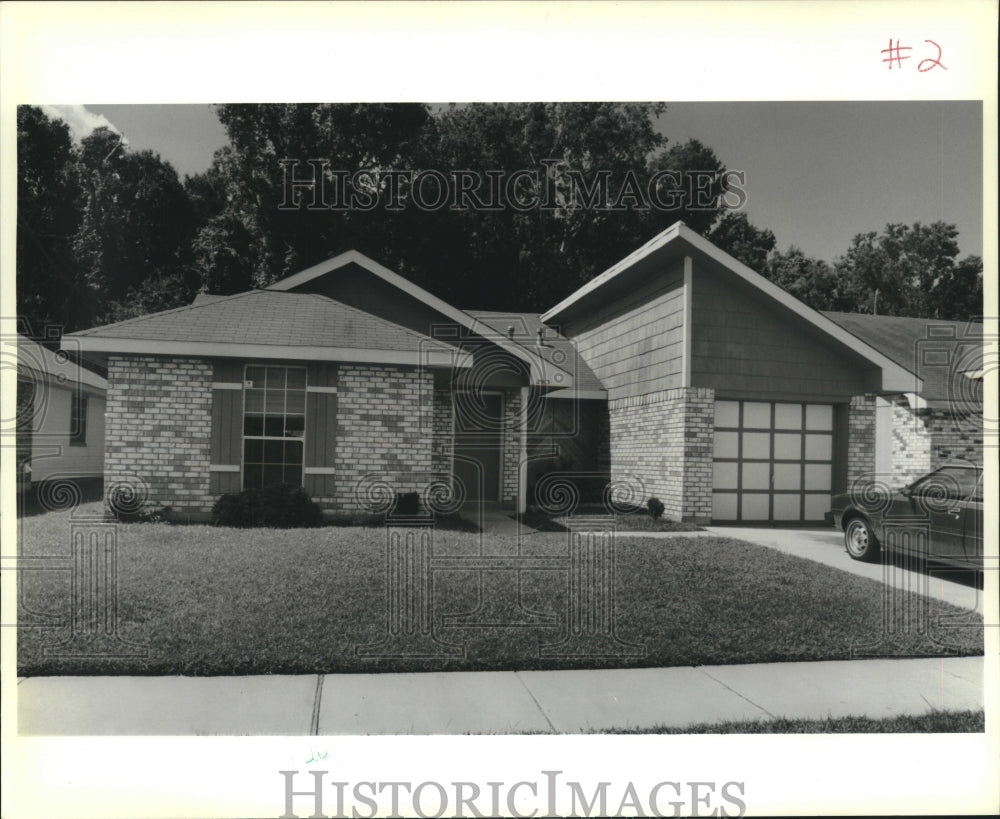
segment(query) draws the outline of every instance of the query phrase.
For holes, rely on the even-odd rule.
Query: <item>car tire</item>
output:
[[[845,547],[851,558],[865,562],[874,562],[880,559],[880,545],[868,521],[860,517],[852,517],[846,524],[844,529]]]

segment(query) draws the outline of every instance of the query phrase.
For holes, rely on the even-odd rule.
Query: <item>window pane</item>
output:
[[[769,494],[765,493],[743,493],[741,497],[742,503],[742,509],[741,520],[767,520],[769,516]]]
[[[770,433],[742,433],[742,440],[743,444],[742,453],[742,458],[752,458],[761,459],[770,458]]]
[[[284,433],[284,418],[280,415],[269,415],[265,417],[264,430],[264,434],[268,436],[279,437],[283,437]]]
[[[286,395],[286,413],[293,414],[305,414],[305,391],[289,391]]]
[[[246,415],[244,421],[244,435],[251,435],[258,436],[263,434],[263,416],[257,415],[252,416]]]
[[[791,404],[779,403],[775,405],[775,428],[799,430],[802,426],[802,406],[798,404]]]
[[[805,489],[810,490],[830,490],[832,478],[830,465],[826,464],[807,464],[805,467]]]
[[[262,466],[262,486],[269,486],[281,484],[283,481],[283,467],[280,465],[269,465]]]
[[[712,499],[713,503],[712,514],[713,520],[736,520],[737,516],[737,495],[734,493],[721,493],[715,492]]]
[[[800,519],[800,513],[801,495],[797,494],[775,494],[773,498],[774,519],[784,521]]]
[[[718,489],[737,489],[737,464],[734,462],[715,462],[713,465],[713,488]]]
[[[805,456],[807,460],[830,460],[832,456],[832,436],[828,435],[814,435],[806,434],[806,454]]]
[[[273,391],[268,389],[265,394],[265,411],[268,413],[283,413],[285,408],[284,401],[284,391]]]
[[[302,486],[301,470],[301,466],[289,465],[284,468],[283,482],[295,486]]]
[[[274,390],[283,391],[285,387],[285,368],[281,367],[267,367],[267,390]]]
[[[243,488],[255,488],[261,486],[261,467],[256,464],[248,464],[244,465],[244,473]]]
[[[305,419],[303,415],[294,415],[286,417],[285,430],[287,435],[295,437],[302,437],[304,433]]]
[[[831,509],[831,499],[829,494],[805,494],[805,504],[804,519],[818,521],[823,519],[825,513]]]
[[[284,451],[284,461],[286,464],[295,463],[302,464],[302,443],[298,441],[283,441]]]
[[[799,490],[801,487],[801,466],[798,464],[774,464],[774,481],[773,488],[777,490]]]
[[[263,441],[257,440],[246,440],[244,446],[244,459],[246,463],[260,463],[263,459]]]
[[[823,430],[832,431],[833,425],[833,409],[831,405],[808,404],[806,408],[806,428],[810,430]]]
[[[743,419],[742,424],[743,428],[762,428],[769,429],[771,426],[771,407],[769,403],[753,402],[744,402],[743,407]]]
[[[770,485],[770,463],[744,463],[742,466],[742,489],[768,489]]]
[[[263,462],[270,464],[279,464],[283,463],[283,442],[279,440],[264,440],[264,453]]]
[[[952,467],[945,467],[932,473],[922,480],[914,488],[919,493],[926,492],[953,499],[967,499],[974,494],[979,476],[978,470],[970,468]]]
[[[779,460],[797,460],[801,458],[801,435],[792,433],[776,433],[774,436],[774,457]]]
[[[715,401],[715,420],[714,425],[717,427],[737,427],[739,419],[739,404],[735,401]]]
[[[719,458],[736,458],[738,454],[738,433],[734,432],[722,432],[716,431],[714,434],[714,457]]]
[[[306,383],[306,370],[302,368],[290,368],[287,372],[287,386],[289,390],[304,390]]]
[[[261,413],[264,409],[264,391],[259,389],[248,389],[245,393],[245,412],[250,413]]]
[[[265,384],[265,368],[261,367],[255,367],[251,366],[246,368],[246,380],[252,382],[252,386],[259,389],[263,389]]]

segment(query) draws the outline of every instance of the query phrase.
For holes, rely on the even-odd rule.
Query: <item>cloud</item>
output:
[[[106,116],[92,112],[82,105],[43,105],[41,107],[44,113],[51,118],[57,118],[62,120],[69,126],[72,137],[76,141],[80,141],[99,127],[105,127],[113,132],[122,136],[124,142],[128,145],[128,141],[122,133]]]

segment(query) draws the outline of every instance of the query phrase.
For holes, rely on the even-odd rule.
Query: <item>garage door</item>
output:
[[[713,521],[720,522],[820,522],[830,506],[833,466],[834,406],[828,404],[719,400],[715,404],[713,472]]]

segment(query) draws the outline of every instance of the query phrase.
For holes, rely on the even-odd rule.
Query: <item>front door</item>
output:
[[[500,483],[502,438],[503,394],[499,392],[458,392],[455,401],[455,476],[463,483],[467,500],[500,501]]]

